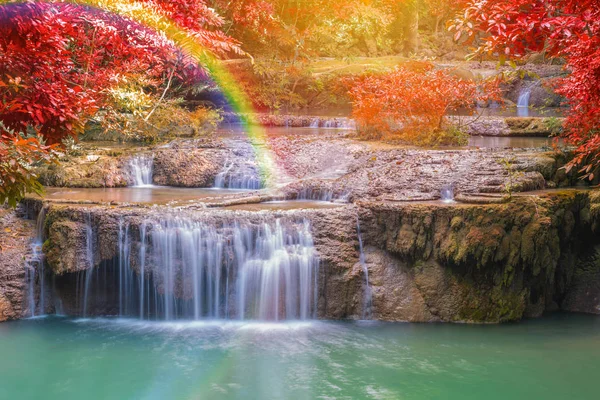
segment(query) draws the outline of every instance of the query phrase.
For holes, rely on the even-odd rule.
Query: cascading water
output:
[[[309,127],[315,129],[319,128],[330,129],[356,129],[356,124],[354,120],[347,118],[335,118],[317,117],[313,117],[310,122]]]
[[[521,89],[518,100],[517,105],[517,112],[519,117],[529,117],[529,106],[532,89],[535,83],[528,85]]]
[[[522,90],[519,96],[517,106],[521,108],[528,108],[529,106],[529,102],[531,94],[531,87],[530,89],[529,87]]]
[[[369,274],[368,269],[366,263],[366,259],[364,251],[362,235],[360,225],[360,221],[357,215],[357,231],[359,246],[359,260],[365,279],[365,284],[363,304],[362,320],[371,319],[372,315],[372,293],[369,281]]]
[[[88,316],[88,310],[87,310],[89,287],[90,286],[93,274],[94,262],[94,237],[93,230],[91,213],[87,212],[85,216],[86,242],[86,262],[88,267],[84,276],[84,286],[83,291],[84,295],[83,302],[83,316],[86,317]]]
[[[241,163],[227,162],[221,172],[216,177],[214,187],[224,189],[224,188],[233,189],[260,190],[263,186],[262,182],[255,165],[247,162]]]
[[[140,155],[132,158],[129,163],[130,168],[133,180],[134,186],[138,187],[153,186],[154,155]]]
[[[322,189],[304,188],[298,193],[297,200],[311,200],[331,202],[335,200],[334,194],[332,190]]]
[[[263,181],[254,148],[246,139],[242,140],[233,140],[229,141],[228,146],[232,149],[222,169],[215,179],[214,187],[222,189],[235,189],[258,190],[264,187]]]
[[[269,320],[288,320],[307,319],[316,317],[318,258],[313,243],[310,225],[307,221],[274,220],[258,222],[208,223],[182,217],[171,217],[158,221],[146,221],[138,226],[131,226],[124,218],[120,221],[118,239],[118,256],[110,265],[85,271],[86,281],[83,292],[77,294],[80,313],[86,316],[93,309],[113,310],[114,314],[124,317],[172,321],[184,319],[197,320],[204,318],[215,319],[227,318]]]
[[[453,184],[450,184],[442,186],[440,193],[441,197],[441,200],[446,203],[451,203],[455,202],[454,197],[454,186]]]
[[[26,263],[27,300],[27,308],[31,317],[45,314],[46,304],[45,294],[46,290],[45,262],[42,250],[44,239],[44,223],[48,209],[45,205],[40,211],[37,217],[36,224],[36,237],[32,245],[32,251],[31,256]],[[36,305],[36,283],[39,290],[38,302]]]

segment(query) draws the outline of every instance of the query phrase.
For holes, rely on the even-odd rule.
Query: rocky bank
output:
[[[568,153],[536,149],[421,149],[356,140],[343,131],[308,135],[270,135],[254,146],[269,148],[278,169],[271,171],[277,183],[269,188],[197,201],[167,205],[110,202],[106,203],[51,200],[29,197],[23,201],[18,214],[5,210],[0,215],[0,319],[21,319],[33,301],[40,306],[40,279],[28,282],[35,219],[41,209],[46,267],[45,311],[51,312],[58,307],[68,314],[81,315],[80,295],[87,271],[101,271],[127,257],[133,274],[140,274],[140,267],[134,260],[139,258],[145,231],[160,222],[187,219],[213,228],[227,244],[232,242],[231,227],[239,224],[257,227],[262,223],[308,221],[320,263],[317,284],[319,319],[356,319],[368,314],[376,319],[392,321],[497,323],[538,316],[554,310],[600,313],[600,231],[598,227],[600,192],[586,188],[560,190],[577,182],[561,168],[568,161]],[[62,170],[62,184],[89,187],[131,185],[130,160],[141,153],[152,158],[154,184],[185,187],[209,187],[231,170],[252,175],[261,169],[252,161],[253,147],[241,137],[225,136],[215,139],[181,140],[162,146],[121,150],[97,146],[85,154],[72,157]],[[340,207],[316,208],[300,203],[289,210],[263,209],[244,211],[227,208],[235,204],[258,203],[276,199],[312,199],[336,202]],[[87,313],[98,315],[115,315],[114,293],[108,284],[107,302]],[[124,254],[120,246],[124,225],[133,239]],[[451,192],[459,202],[440,202],[442,189]],[[179,284],[182,297],[189,292],[184,274]],[[364,264],[360,262],[359,227],[364,243]],[[148,263],[145,272],[165,268],[161,263]],[[220,262],[231,266],[232,254],[224,253]],[[507,185],[512,185],[513,199],[505,197]],[[368,311],[365,294],[372,293],[372,304]]]
[[[598,253],[600,246],[600,196],[598,191],[565,190],[515,197],[512,201],[500,204],[448,204],[440,202],[401,203],[381,201],[366,201],[333,209],[260,212],[188,209],[184,212],[158,208],[129,208],[51,204],[48,210],[44,228],[47,236],[44,248],[48,267],[55,276],[64,308],[76,314],[75,293],[78,273],[119,258],[118,235],[124,220],[133,232],[138,232],[144,221],[169,218],[174,214],[216,226],[227,226],[234,221],[248,223],[267,220],[310,220],[315,245],[320,261],[318,285],[318,317],[329,319],[361,318],[364,312],[365,276],[360,263],[357,226],[359,221],[365,246],[365,258],[373,299],[372,318],[389,321],[498,323],[540,316],[546,312],[560,310],[600,314],[600,264]],[[87,257],[86,226],[90,222],[94,233],[93,261]],[[30,199],[23,204],[30,209],[40,208],[40,200]],[[140,243],[131,243],[131,258],[135,259]],[[16,308],[21,297],[14,297],[8,301]],[[101,315],[107,310],[96,310]]]

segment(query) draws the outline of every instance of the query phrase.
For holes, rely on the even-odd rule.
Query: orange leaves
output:
[[[359,124],[364,135],[380,138],[392,138],[411,143],[420,144],[430,142],[431,137],[442,133],[443,118],[449,111],[473,107],[476,100],[486,100],[491,96],[496,97],[499,92],[497,82],[487,82],[480,84],[455,77],[445,70],[436,70],[431,63],[409,63],[388,74],[368,75],[353,79],[350,83],[349,94],[353,103],[353,115]]]
[[[0,121],[0,205],[7,201],[9,205],[15,206],[17,201],[28,192],[41,192],[42,188],[30,170],[33,165],[37,163],[54,161],[53,147],[44,145],[40,143],[37,137],[26,137],[15,133],[6,129]]]
[[[498,56],[502,59],[507,57],[516,58],[524,56],[532,52],[544,51],[548,57],[559,57],[566,60],[566,69],[571,73],[558,84],[557,92],[565,97],[571,107],[565,125],[565,138],[568,143],[576,146],[576,156],[568,166],[568,171],[577,167],[583,178],[592,179],[599,177],[600,162],[600,0],[572,0],[556,1],[534,0],[497,0],[477,1],[471,0],[465,10],[464,16],[458,17],[451,26],[459,37],[467,33],[473,37],[477,34],[483,39],[478,52]]]

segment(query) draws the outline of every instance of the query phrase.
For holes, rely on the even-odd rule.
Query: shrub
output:
[[[360,133],[366,138],[393,139],[416,145],[447,144],[453,136],[460,140],[460,135],[448,131],[448,127],[444,126],[444,117],[448,112],[460,109],[473,109],[477,101],[486,101],[492,99],[500,99],[498,81],[487,81],[479,83],[458,78],[445,70],[436,70],[431,63],[410,63],[389,73],[365,75],[351,80],[349,94],[353,104],[353,116],[357,121]]]
[[[36,164],[55,162],[56,158],[52,146],[46,146],[39,137],[30,133],[26,134],[14,131],[5,127],[0,120],[0,207],[6,202],[12,207],[16,206],[17,202],[28,192],[34,192],[40,194],[43,192],[43,188],[37,180],[37,176],[32,171],[32,167]]]
[[[140,75],[128,78],[126,83],[110,90],[103,112],[97,115],[96,121],[100,126],[104,137],[117,137],[121,140],[129,141],[155,142],[161,139],[168,139],[180,136],[196,136],[214,128],[220,120],[218,112],[201,107],[191,112],[184,108],[181,99],[166,97],[169,86],[161,94],[151,81]],[[116,131],[119,135],[111,135]]]

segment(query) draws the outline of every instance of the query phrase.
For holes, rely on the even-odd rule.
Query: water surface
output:
[[[141,187],[111,188],[46,188],[44,198],[51,200],[85,201],[100,202],[137,203],[165,204],[172,201],[184,202],[187,201],[205,200],[210,200],[243,193],[251,193],[247,190],[200,188],[180,188],[161,186],[145,186]]]
[[[154,323],[126,320],[75,320],[56,318],[45,318],[0,324],[0,399],[292,399],[535,399],[598,399],[597,375],[600,370],[600,317],[559,315],[547,319],[497,326],[418,324],[312,322],[279,324],[234,322]]]

